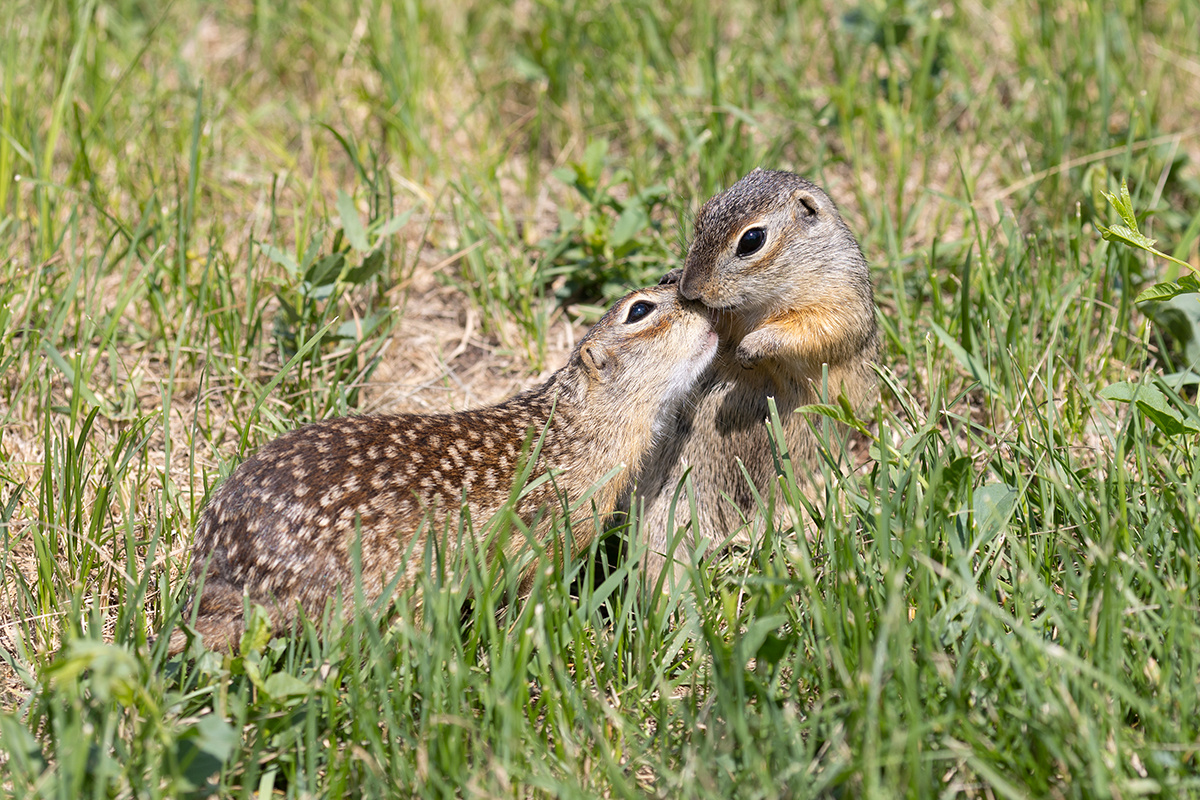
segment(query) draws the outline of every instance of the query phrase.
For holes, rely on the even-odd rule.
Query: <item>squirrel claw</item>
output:
[[[677,284],[680,282],[683,270],[682,268],[675,268],[664,275],[659,279],[658,285],[666,285]]]
[[[751,353],[746,348],[739,346],[735,353],[735,357],[739,364],[745,369],[753,369],[763,356]]]

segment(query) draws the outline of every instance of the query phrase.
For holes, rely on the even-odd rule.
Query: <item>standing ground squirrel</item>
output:
[[[574,349],[566,365],[540,386],[492,407],[449,414],[340,418],[313,424],[280,436],[239,467],[217,490],[200,521],[193,550],[192,581],[204,580],[194,626],[211,649],[232,649],[243,632],[243,596],[265,606],[276,629],[293,620],[298,605],[315,620],[340,589],[347,614],[353,605],[352,544],[361,535],[361,580],[364,599],[374,602],[393,581],[403,589],[425,568],[423,538],[454,530],[465,512],[477,529],[509,500],[525,448],[543,437],[530,482],[550,471],[553,476],[517,502],[515,511],[530,524],[539,510],[576,502],[610,470],[620,467],[619,473],[597,490],[572,522],[575,550],[586,547],[595,534],[591,503],[602,518],[610,513],[658,439],[675,427],[674,416],[718,349],[718,338],[705,306],[681,298],[674,287],[656,287],[632,293],[613,306]],[[177,653],[187,642],[182,630],[174,632],[169,649]],[[536,534],[547,536],[554,513],[544,515]],[[509,541],[507,550],[518,552],[525,542]]]
[[[675,428],[644,467],[633,502],[642,506],[642,538],[649,546],[647,577],[652,583],[661,571],[672,534],[667,525],[677,485],[690,467],[698,517],[680,546],[680,560],[688,559],[698,535],[720,542],[756,515],[755,501],[739,461],[764,497],[776,473],[767,426],[769,396],[775,398],[793,463],[815,468],[818,444],[803,415],[793,413],[797,407],[821,400],[824,365],[828,365],[828,397],[844,392],[855,409],[862,410],[877,394],[873,363],[878,356],[879,340],[868,266],[855,239],[830,198],[814,184],[791,173],[756,169],[700,208],[684,268],[665,277],[664,283],[678,282],[680,294],[716,310],[721,346],[713,366],[698,384]],[[689,522],[688,502],[677,503],[673,520],[677,527]]]

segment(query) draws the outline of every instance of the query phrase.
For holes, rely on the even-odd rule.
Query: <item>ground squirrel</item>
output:
[[[769,397],[775,397],[793,462],[800,469],[816,465],[816,441],[803,415],[792,413],[799,406],[820,401],[824,366],[828,364],[828,396],[835,399],[841,391],[860,410],[877,395],[873,364],[880,348],[868,266],[855,239],[830,198],[811,182],[791,173],[756,169],[701,207],[683,269],[671,272],[662,282],[677,283],[681,295],[715,309],[721,346],[713,365],[697,385],[672,434],[667,436],[641,473],[634,502],[642,508],[641,536],[648,545],[647,578],[652,582],[658,577],[671,533],[667,522],[676,487],[690,467],[698,517],[680,545],[680,559],[687,559],[698,535],[720,542],[754,516],[755,502],[738,460],[764,496],[776,474],[766,423]],[[675,526],[685,525],[691,516],[686,500],[675,506]]]
[[[294,618],[297,605],[316,620],[340,588],[347,613],[353,601],[352,543],[361,535],[361,578],[365,599],[375,601],[394,579],[402,589],[425,567],[423,542],[410,549],[413,538],[455,529],[463,512],[478,529],[509,499],[524,447],[543,437],[530,481],[551,471],[553,476],[519,500],[516,509],[528,524],[544,508],[563,510],[563,502],[574,502],[614,467],[621,471],[594,493],[572,525],[576,552],[594,538],[593,503],[601,518],[610,513],[658,439],[675,427],[674,415],[719,348],[710,310],[681,297],[674,287],[656,287],[631,293],[614,305],[579,343],[564,366],[540,386],[492,407],[449,414],[340,418],[313,424],[280,436],[239,467],[215,492],[199,523],[193,550],[192,581],[204,577],[195,626],[211,649],[233,649],[243,631],[243,596],[265,606],[277,630]],[[182,630],[170,640],[173,653],[187,644]],[[544,537],[554,514],[545,514],[537,532]],[[512,541],[507,549],[518,551],[524,543]]]

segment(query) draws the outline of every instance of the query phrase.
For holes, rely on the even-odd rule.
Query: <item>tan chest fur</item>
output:
[[[640,475],[632,502],[641,507],[641,534],[651,550],[646,562],[648,577],[654,580],[665,564],[666,548],[678,530],[685,528],[676,560],[690,558],[699,538],[717,542],[753,526],[758,511],[753,492],[766,496],[775,478],[775,461],[767,427],[770,398],[777,404],[791,457],[802,481],[816,468],[817,442],[804,416],[794,413],[797,407],[845,394],[853,406],[863,411],[877,397],[874,370],[879,344],[868,266],[831,200],[816,186],[793,174],[756,170],[704,205],[697,218],[695,236],[678,282],[681,294],[716,309],[722,348],[707,378],[697,385],[673,436],[658,448]],[[695,519],[686,500],[676,501],[678,485],[689,474],[694,490]]]

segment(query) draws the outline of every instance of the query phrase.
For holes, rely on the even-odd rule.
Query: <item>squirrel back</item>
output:
[[[535,535],[566,529],[553,523],[615,467],[616,476],[594,492],[571,526],[579,550],[593,538],[593,504],[601,517],[608,515],[662,434],[674,426],[674,415],[717,351],[717,337],[705,307],[680,297],[670,286],[632,293],[617,303],[578,344],[565,366],[538,387],[491,407],[451,414],[356,417],[326,420],[282,435],[245,462],[216,490],[199,523],[193,551],[192,580],[204,585],[196,607],[196,626],[210,647],[232,648],[242,633],[244,596],[266,607],[276,628],[292,620],[298,606],[315,620],[340,590],[345,612],[352,611],[354,579],[352,547],[359,543],[363,593],[368,602],[379,598],[389,585],[409,586],[426,566],[424,540],[429,536],[450,539],[462,519],[479,528],[524,487],[513,509],[529,525],[542,514]],[[172,638],[173,653],[183,648],[186,639],[180,630]],[[507,546],[515,553],[525,542],[510,541]]]

